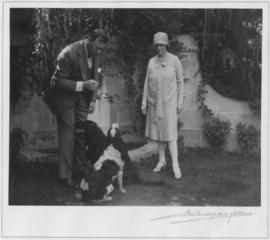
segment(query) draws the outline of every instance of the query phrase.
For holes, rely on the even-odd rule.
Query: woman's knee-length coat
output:
[[[142,107],[146,107],[146,125],[145,136],[153,140],[164,141],[176,141],[178,137],[177,120],[178,120],[177,109],[182,109],[183,105],[184,90],[183,71],[182,65],[178,57],[168,52],[162,60],[157,56],[155,56],[149,60],[144,86]]]

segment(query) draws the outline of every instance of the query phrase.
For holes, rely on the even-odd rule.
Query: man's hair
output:
[[[96,29],[92,31],[89,34],[88,39],[91,39],[89,40],[94,41],[99,38],[102,38],[104,43],[107,43],[108,42],[108,38],[106,33],[105,30],[101,29]]]

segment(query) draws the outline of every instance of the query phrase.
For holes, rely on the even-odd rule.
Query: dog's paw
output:
[[[109,194],[114,190],[114,186],[111,184],[106,187],[107,193],[108,194]]]
[[[84,191],[88,191],[89,190],[89,186],[87,182],[83,179],[82,180],[80,184],[80,188]]]
[[[114,200],[113,199],[113,197],[109,196],[104,196],[102,199],[96,200],[91,201],[96,204],[99,204],[105,202]]]
[[[113,197],[109,196],[107,196],[102,200],[107,201],[112,201],[113,199]]]
[[[83,198],[82,194],[80,193],[75,193],[75,198],[78,200],[82,200]]]
[[[100,170],[101,166],[100,164],[94,164],[94,168],[96,171]]]
[[[101,169],[103,165],[103,160],[98,160],[94,165],[94,169],[97,171]]]

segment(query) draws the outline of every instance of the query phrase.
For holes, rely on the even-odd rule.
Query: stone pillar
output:
[[[87,119],[90,120],[95,121],[104,132],[106,134],[110,124],[110,104],[105,97],[105,93],[107,93],[107,84],[106,77],[104,77],[101,88],[99,89],[100,99],[96,101],[95,112],[91,114],[88,114],[88,115]]]
[[[177,35],[173,40],[181,46],[181,50],[172,53],[178,56],[183,66],[185,83],[184,90],[184,107],[182,112],[180,118],[184,125],[183,126],[179,134],[184,136],[185,144],[189,146],[196,147],[202,145],[201,126],[202,122],[202,118],[200,112],[198,108],[199,104],[197,101],[197,91],[201,78],[199,71],[199,66],[198,53],[199,49],[197,44],[195,40],[191,36],[187,35]]]

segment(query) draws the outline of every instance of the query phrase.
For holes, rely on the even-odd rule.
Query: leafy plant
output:
[[[228,136],[229,136],[231,129],[231,124],[229,120],[221,120],[217,117],[213,116],[209,118],[208,118],[202,127],[202,131],[207,141],[210,145],[213,148],[220,151],[226,142]]]
[[[16,127],[15,129],[14,127],[10,133],[10,144],[9,148],[10,156],[10,162],[11,166],[15,165],[20,159],[20,151],[24,143],[27,136],[27,132],[24,130],[20,128]]]
[[[224,96],[242,100],[248,101],[255,114],[260,114],[261,84],[261,58],[262,36],[262,13],[260,9],[246,11],[242,9],[227,9],[226,11],[218,9],[205,9],[204,35],[197,38],[202,51],[200,55],[201,68],[205,82],[211,85],[217,91]]]
[[[141,96],[148,59],[154,54],[151,47],[153,34],[158,31],[167,32],[170,37],[176,34],[191,34],[199,43],[201,68],[203,83],[199,90],[198,96],[204,116],[211,117],[212,113],[203,103],[205,94],[203,88],[206,83],[210,84],[220,93],[226,96],[249,101],[251,107],[258,113],[260,112],[261,87],[261,49],[262,27],[262,11],[258,9],[107,9],[86,9],[43,8],[34,10],[33,19],[34,32],[32,36],[32,46],[28,48],[32,55],[28,54],[23,58],[25,72],[20,76],[16,77],[16,81],[12,81],[11,90],[11,105],[14,106],[18,101],[23,86],[26,97],[31,97],[31,92],[40,92],[43,87],[49,80],[54,70],[56,57],[61,49],[68,44],[83,38],[92,30],[98,27],[108,30],[116,39],[119,47],[117,51],[117,58],[122,60],[125,66],[117,71],[123,71],[117,77],[125,82],[130,100],[136,103],[137,119],[141,119],[140,112]],[[171,46],[170,51],[178,50],[183,47],[182,46]],[[139,67],[140,71],[136,78],[132,77]],[[12,75],[18,71],[11,71]],[[111,60],[106,62],[111,65]]]
[[[251,125],[247,125],[240,123],[238,123],[236,127],[237,137],[238,143],[240,147],[241,152],[245,153],[249,153],[254,151],[259,145],[260,137],[260,130],[256,129],[255,126]]]
[[[229,9],[225,11],[217,9],[216,10],[204,9],[204,22],[203,35],[197,37],[201,51],[200,57],[201,63],[201,70],[202,78],[197,90],[197,100],[205,122],[202,129],[208,143],[213,147],[222,148],[230,131],[230,122],[226,121],[222,121],[215,117],[212,110],[204,103],[207,92],[204,87],[209,84],[220,93],[226,96],[238,99],[249,101],[250,106],[256,114],[260,114],[261,105],[260,101],[261,77],[261,62],[262,14],[260,10],[254,10],[246,11]]]
[[[178,120],[177,126],[178,130],[178,137],[177,142],[179,154],[183,154],[187,152],[187,146],[185,145],[184,136],[179,134],[181,130],[181,129],[183,126],[184,125],[182,121]]]

